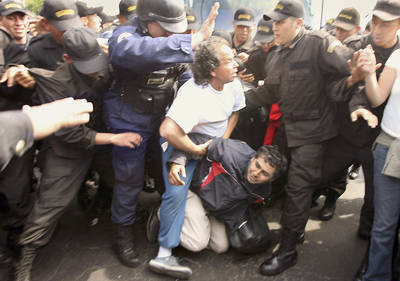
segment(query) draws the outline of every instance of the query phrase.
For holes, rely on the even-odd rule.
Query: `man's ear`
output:
[[[67,54],[63,54],[63,57],[65,61],[69,64],[72,64],[73,61],[72,61],[71,57]]]
[[[299,27],[303,26],[304,22],[304,19],[302,18],[297,18],[296,21],[296,27]]]
[[[215,71],[211,71],[210,73],[212,77],[216,77],[216,75]]]

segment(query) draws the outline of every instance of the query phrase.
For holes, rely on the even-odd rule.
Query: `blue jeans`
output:
[[[368,269],[363,278],[364,281],[388,281],[392,280],[392,258],[397,225],[399,221],[400,213],[400,179],[383,175],[381,172],[383,168],[388,150],[386,146],[378,144],[375,152],[374,169],[374,185],[375,189],[374,194],[374,221],[371,236],[369,255],[369,262]]]
[[[184,220],[187,194],[196,167],[199,161],[195,160],[190,160],[185,167],[186,171],[186,178],[182,178],[186,185],[182,186],[176,186],[169,183],[168,176],[168,172],[166,163],[173,149],[172,145],[168,145],[168,148],[162,153],[163,170],[163,174],[165,185],[165,191],[163,194],[160,209],[160,227],[158,239],[159,245],[168,248],[174,248],[178,246],[180,242],[180,236]],[[161,139],[161,145],[166,140]]]

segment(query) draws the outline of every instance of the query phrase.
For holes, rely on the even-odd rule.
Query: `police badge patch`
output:
[[[134,34],[127,32],[123,32],[125,33],[120,34],[117,40],[118,45],[122,40],[124,40],[126,38],[127,38],[133,35]]]

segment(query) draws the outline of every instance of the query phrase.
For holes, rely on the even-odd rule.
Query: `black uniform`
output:
[[[20,241],[21,245],[30,244],[35,247],[45,245],[49,240],[57,220],[63,213],[76,194],[84,179],[92,158],[96,130],[101,127],[101,108],[102,94],[108,87],[108,73],[94,78],[81,74],[70,64],[65,63],[53,73],[49,71],[45,72],[41,70],[31,70],[31,74],[35,77],[37,84],[36,89],[38,96],[43,103],[67,97],[84,98],[93,103],[94,109],[88,124],[59,130],[53,135],[44,140],[42,147],[43,155],[43,175],[38,193],[38,199],[35,203],[32,211],[27,218]]]
[[[338,134],[338,128],[333,107],[332,100],[337,101],[345,98],[352,91],[344,91],[349,73],[346,62],[349,52],[341,43],[325,32],[318,31],[310,32],[302,29],[293,41],[288,47],[278,47],[266,68],[267,74],[264,80],[264,85],[254,90],[246,91],[246,104],[251,107],[262,106],[278,102],[283,115],[283,120],[285,124],[285,130],[291,158],[288,174],[287,196],[280,224],[285,228],[298,233],[303,232],[308,218],[313,188],[320,183],[322,172],[321,168],[327,141]],[[329,96],[325,90],[328,82],[342,91]]]
[[[31,41],[28,48],[28,54],[31,61],[30,67],[37,67],[46,69],[50,70],[54,70],[64,62],[63,57],[63,49],[62,45],[55,42],[51,33],[48,34],[36,36]]]
[[[0,196],[3,196],[2,204],[4,208],[0,212],[0,226],[16,227],[22,225],[22,221],[30,211],[33,201],[32,184],[33,186],[33,161],[34,153],[33,149],[29,149],[21,157],[14,156],[10,161],[5,169],[0,172]],[[0,87],[0,111],[20,109],[25,104],[31,104],[32,91],[24,88],[18,85],[8,88],[5,82]],[[29,61],[27,53],[27,47],[29,43],[30,37],[28,34],[26,44],[18,44],[13,40],[9,41],[1,51],[4,61],[4,67],[12,65],[27,64]]]

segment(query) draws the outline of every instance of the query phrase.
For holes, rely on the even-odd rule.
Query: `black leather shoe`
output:
[[[287,269],[293,266],[297,263],[297,252],[296,250],[288,251],[284,251],[280,252],[279,249],[272,257],[264,261],[261,265],[259,269],[259,270],[262,275],[271,276],[277,275],[281,273]]]
[[[320,211],[319,215],[319,219],[322,221],[327,221],[332,219],[334,215],[336,207],[336,202],[326,202],[329,200],[326,200],[324,205]]]
[[[127,226],[117,225],[115,231],[115,239],[113,248],[117,256],[121,263],[128,267],[135,267],[140,264],[137,252],[136,253],[134,242],[131,226]]]

